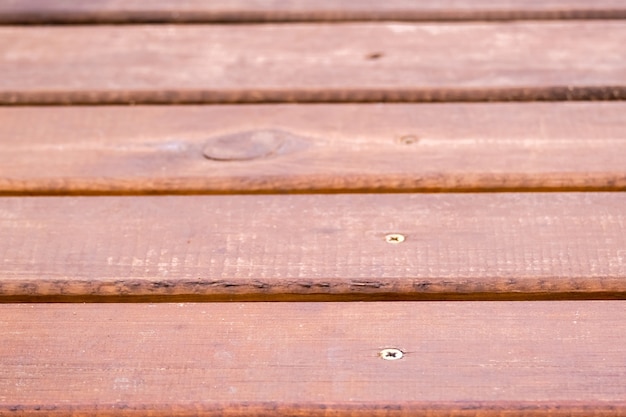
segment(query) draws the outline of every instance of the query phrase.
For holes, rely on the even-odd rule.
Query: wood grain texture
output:
[[[584,0],[462,0],[422,0],[418,2],[410,0],[390,0],[383,2],[368,0],[353,1],[349,0],[293,0],[269,1],[247,0],[153,0],[149,1],[133,0],[105,0],[82,2],[67,0],[1,0],[0,5],[0,23],[8,24],[93,23],[152,23],[167,22],[176,23],[255,22],[340,21],[380,21],[384,20],[403,21],[455,20],[564,19],[622,19],[626,17],[626,6],[622,0],[596,0],[592,2]]]
[[[595,103],[565,103],[292,105],[178,106],[0,108],[0,194],[119,194],[384,191],[603,190],[626,190],[626,102]]]
[[[626,309],[623,301],[581,302],[290,303],[168,304],[0,305],[0,330],[4,336],[0,351],[0,411],[5,415],[127,415],[282,415],[349,416],[362,415],[407,416],[420,412],[432,415],[490,416],[495,415],[624,415],[626,411],[626,343]],[[401,360],[387,361],[378,356],[382,348],[398,348],[406,353]]]
[[[3,300],[73,301],[162,299],[166,296],[184,300],[253,300],[412,299],[623,298],[626,291],[626,193],[513,193],[509,194],[426,194],[239,196],[83,197],[11,197],[0,199],[0,295]],[[407,239],[399,244],[387,243],[386,234],[402,233]]]
[[[621,21],[585,21],[572,23],[553,22],[425,24],[394,23],[376,24],[359,23],[333,24],[245,25],[236,26],[220,25],[9,27],[0,28],[0,104],[82,104],[311,102],[465,101],[619,99],[626,97],[626,23]]]

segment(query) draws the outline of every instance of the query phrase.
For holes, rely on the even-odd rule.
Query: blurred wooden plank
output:
[[[183,106],[91,107],[21,107],[0,109],[0,194],[151,193],[202,193],[334,191],[575,190],[626,190],[626,102],[594,103],[406,104],[368,105]]]
[[[275,22],[323,21],[374,21],[391,20],[395,21],[462,20],[559,19],[626,19],[626,6],[622,0],[531,0],[461,0],[390,0],[383,2],[368,0],[291,0],[286,1],[226,0],[205,1],[201,0],[106,0],[83,2],[68,0],[43,1],[39,0],[1,0],[0,5],[0,23],[8,24],[31,23],[178,23]]]
[[[0,349],[0,411],[5,415],[147,415],[354,415],[406,416],[428,411],[435,415],[485,416],[512,415],[623,415],[626,411],[626,309],[623,301],[579,302],[329,303],[79,304],[0,305],[0,329],[4,337]],[[383,348],[397,348],[405,353],[400,360],[383,360],[379,354]]]
[[[0,199],[0,295],[4,301],[34,300],[47,301],[157,300],[166,295],[168,300],[210,300],[455,299],[508,299],[623,298],[626,293],[626,193],[507,193],[503,194],[385,194],[295,195],[112,197],[10,197]],[[403,234],[405,242],[388,242],[388,234]]]
[[[608,99],[623,99],[626,95],[626,64],[623,47],[626,43],[626,23],[619,21],[585,21],[575,22],[478,23],[437,24],[379,23],[256,25],[221,25],[10,27],[0,27],[0,100],[1,104],[69,104],[311,102],[453,101]]]

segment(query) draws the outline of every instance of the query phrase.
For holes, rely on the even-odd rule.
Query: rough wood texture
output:
[[[462,101],[602,99],[623,99],[626,95],[626,61],[623,54],[626,41],[626,23],[619,21],[585,21],[572,23],[557,22],[425,24],[392,23],[378,24],[341,24],[239,25],[234,31],[232,26],[147,26],[1,27],[0,35],[0,104],[206,103],[279,102]]]
[[[470,299],[575,298],[624,297],[626,288],[626,193],[525,193],[517,194],[426,194],[239,196],[84,197],[12,197],[0,199],[0,295],[5,301],[38,299],[77,301],[141,297],[178,296],[183,300],[232,299],[269,300],[301,299],[313,295],[320,299]],[[403,243],[387,243],[386,234],[401,233],[407,238]]]
[[[0,305],[0,330],[4,338],[0,348],[0,411],[4,415],[55,414],[84,414],[231,415],[365,415],[398,416],[432,410],[434,415],[624,415],[626,411],[626,344],[622,343],[626,327],[626,301],[595,302],[314,303],[172,304]],[[385,348],[398,348],[406,354],[396,361],[383,360],[378,353]]]
[[[205,193],[330,191],[549,190],[626,190],[626,102],[604,103],[389,104],[385,105],[166,106],[53,108],[0,108],[0,194],[151,193]]]
[[[286,22],[309,21],[380,21],[385,20],[404,21],[451,20],[568,19],[618,19],[626,17],[626,6],[622,0],[478,0],[388,0],[384,2],[369,0],[294,0],[268,1],[246,0],[105,0],[82,2],[70,0],[1,0],[0,5],[0,22],[5,24],[28,23],[123,23],[188,22],[192,23],[211,22]]]

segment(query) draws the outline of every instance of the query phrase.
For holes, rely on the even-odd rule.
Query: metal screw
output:
[[[386,242],[389,243],[393,244],[397,244],[401,243],[405,241],[405,236],[401,234],[395,233],[391,233],[393,234],[387,234],[385,237]]]
[[[380,351],[379,354],[380,357],[385,360],[392,361],[402,359],[402,358],[404,354],[401,350],[394,348],[388,348]]]
[[[419,142],[419,138],[415,135],[405,135],[398,138],[398,142],[401,144],[408,145],[417,144],[415,143]]]
[[[381,58],[384,54],[381,52],[373,52],[366,55],[366,59],[371,60],[376,60]]]

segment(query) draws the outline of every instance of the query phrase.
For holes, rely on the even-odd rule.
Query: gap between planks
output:
[[[304,0],[266,3],[250,0],[228,1],[164,0],[147,2],[135,0],[127,0],[123,2],[79,2],[64,0],[57,0],[53,2],[43,2],[36,0],[22,0],[0,2],[0,24],[125,24],[148,23],[255,23],[300,22],[393,21],[433,21],[575,19],[626,19],[626,7],[619,0],[597,0],[592,2],[580,0],[565,0],[512,2],[504,0],[481,1],[425,0],[418,2],[407,0],[388,0],[383,3],[377,1],[321,0]]]

